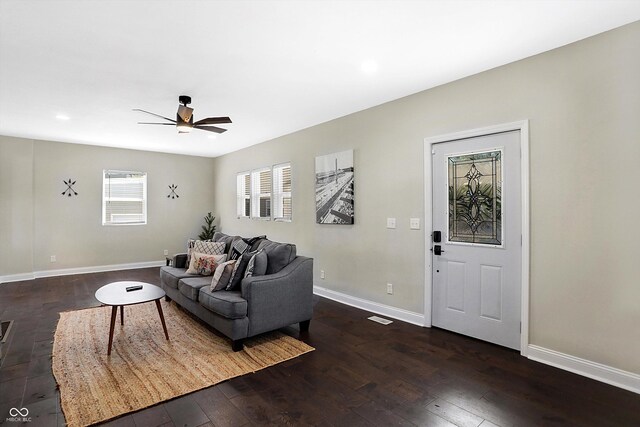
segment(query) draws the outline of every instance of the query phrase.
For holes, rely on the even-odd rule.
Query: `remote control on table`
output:
[[[141,285],[136,285],[134,286],[130,286],[126,288],[126,291],[129,292],[139,290],[140,290],[144,287]]]

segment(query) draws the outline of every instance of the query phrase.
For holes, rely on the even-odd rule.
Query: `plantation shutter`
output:
[[[290,164],[282,164],[274,167],[273,171],[274,189],[274,219],[285,220],[291,220],[292,214],[292,200],[291,191],[292,185],[291,172],[291,168]]]
[[[270,219],[271,215],[271,169],[263,169],[252,172],[252,190],[253,217],[264,219]]]

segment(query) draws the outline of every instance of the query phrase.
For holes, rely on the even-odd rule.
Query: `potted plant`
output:
[[[199,240],[210,240],[212,239],[216,229],[216,227],[213,223],[215,219],[211,212],[207,212],[209,213],[204,217],[205,224],[201,226],[202,231],[199,235]]]

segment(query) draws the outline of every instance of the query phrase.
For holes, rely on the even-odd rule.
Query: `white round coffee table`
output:
[[[121,319],[121,324],[124,325],[124,306],[137,304],[155,301],[166,339],[169,340],[167,329],[160,302],[160,299],[165,296],[165,292],[159,287],[149,283],[132,281],[122,281],[111,283],[101,287],[96,291],[95,296],[98,301],[106,305],[112,306],[109,336],[108,351],[107,355],[111,354],[114,330],[118,307],[120,307]],[[127,288],[131,289],[128,292]]]

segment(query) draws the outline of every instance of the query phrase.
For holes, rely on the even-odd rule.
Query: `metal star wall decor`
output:
[[[73,188],[73,187],[76,183],[76,181],[72,181],[70,178],[68,181],[63,180],[63,184],[67,185],[67,189],[63,192],[61,193],[63,196],[66,195],[69,197],[73,195],[77,196],[78,194]]]
[[[169,188],[171,191],[167,198],[176,199],[174,198],[179,198],[179,195],[174,191],[177,189],[177,185],[171,184],[173,185],[169,185]]]

